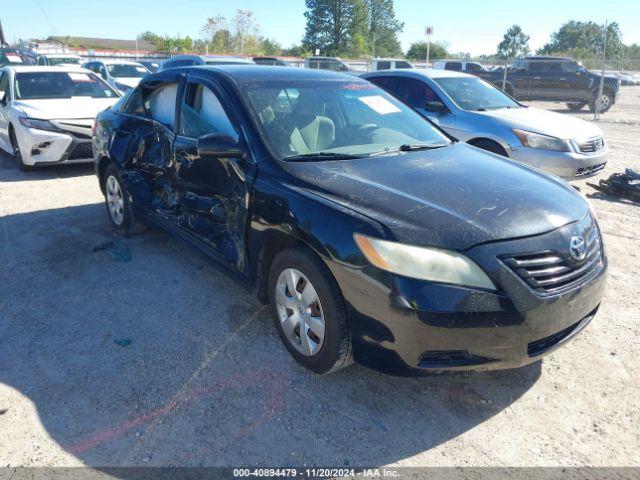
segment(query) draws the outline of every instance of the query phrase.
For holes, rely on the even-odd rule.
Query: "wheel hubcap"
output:
[[[277,314],[286,337],[293,347],[305,356],[313,356],[319,352],[324,342],[325,332],[325,320],[321,304],[315,288],[307,277],[297,269],[289,268],[281,272],[277,280],[275,296]]]
[[[603,111],[609,108],[610,104],[610,100],[608,96],[606,95],[602,95],[602,96],[599,103],[599,111]]]
[[[106,197],[109,213],[112,221],[117,225],[121,225],[124,219],[124,201],[122,191],[119,182],[114,176],[110,175],[107,179],[106,184]]]

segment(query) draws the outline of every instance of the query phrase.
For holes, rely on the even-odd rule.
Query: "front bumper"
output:
[[[24,164],[29,166],[42,165],[85,163],[93,161],[93,152],[91,139],[70,132],[41,130],[21,126],[17,134],[17,138]]]
[[[520,146],[518,147],[512,147],[509,156],[518,161],[555,175],[567,180],[576,180],[586,178],[595,175],[603,169],[606,165],[609,151],[607,147],[593,154],[585,154],[573,152],[557,152]]]
[[[483,370],[515,368],[534,362],[571,339],[587,325],[598,310],[605,285],[607,262],[603,252],[601,267],[581,284],[561,294],[544,296],[536,293],[499,258],[503,255],[549,249],[560,244],[564,245],[574,228],[574,224],[534,238],[498,242],[474,247],[465,253],[484,269],[498,287],[496,292],[482,291],[460,286],[437,284],[397,276],[369,267],[362,270],[348,268],[343,265],[329,265],[343,293],[351,323],[354,359],[363,365],[392,374],[413,375],[446,370]]]

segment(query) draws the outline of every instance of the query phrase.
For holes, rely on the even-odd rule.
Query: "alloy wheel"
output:
[[[297,269],[287,268],[280,273],[276,283],[275,301],[277,312],[284,334],[293,347],[303,355],[308,356],[316,355],[323,346],[326,331],[324,314],[317,291],[307,276]]]
[[[597,111],[602,112],[606,111],[610,108],[611,104],[609,96],[605,94],[603,94],[600,99],[597,106]]]
[[[111,219],[116,226],[122,225],[124,218],[124,199],[121,187],[119,181],[112,175],[108,175],[106,182],[106,199],[109,212]]]

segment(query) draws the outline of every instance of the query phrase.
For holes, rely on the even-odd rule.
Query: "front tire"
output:
[[[114,230],[123,235],[130,235],[140,233],[145,230],[145,226],[136,220],[128,194],[114,165],[110,164],[106,169],[102,177],[107,213]]]
[[[271,264],[268,281],[269,300],[272,308],[274,321],[282,342],[296,361],[308,369],[318,374],[328,374],[349,366],[352,362],[351,335],[341,293],[335,280],[326,266],[316,255],[298,247],[278,253]]]
[[[36,166],[27,165],[24,163],[20,148],[16,137],[15,132],[11,125],[9,128],[9,138],[13,152],[13,155],[16,160],[21,171],[28,172],[36,170]]]

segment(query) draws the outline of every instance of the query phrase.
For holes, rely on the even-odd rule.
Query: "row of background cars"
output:
[[[232,59],[185,56],[167,60],[151,75],[141,63],[120,61],[51,66],[6,66],[0,70],[0,147],[15,155],[23,167],[93,160],[113,228],[122,234],[141,232],[146,224],[158,225],[182,239],[258,293],[259,300],[272,305],[275,325],[288,351],[300,363],[318,374],[336,371],[355,361],[392,373],[441,370],[511,368],[531,363],[571,339],[593,319],[601,301],[607,264],[596,221],[587,203],[566,182],[520,162],[572,179],[593,161],[603,163],[608,149],[598,128],[580,120],[526,107],[480,78],[446,70],[391,69],[362,75],[258,65]],[[598,149],[585,151],[591,141]]]
[[[394,95],[452,138],[547,171],[568,180],[589,177],[605,168],[608,151],[601,129],[594,124],[546,110],[526,106],[497,88],[491,78],[482,78],[487,72],[478,65],[459,61],[436,61],[433,69],[415,69],[406,61],[379,58],[374,66],[378,70],[360,75]],[[23,66],[12,56],[18,67],[5,69],[0,80],[0,147],[17,156],[23,169],[29,169],[39,165],[92,161],[90,126],[97,113],[134,88],[150,71],[143,63],[123,59],[93,60],[81,64],[81,58],[69,52],[56,52],[34,57],[40,68]],[[246,58],[227,56],[178,55],[158,63],[156,70],[161,72],[180,67],[216,65],[253,65],[286,66],[286,62],[273,57]],[[563,71],[573,70],[578,82],[585,83],[580,94],[585,98],[591,95],[597,76],[569,59],[540,57],[527,57],[520,62],[533,71],[532,63],[552,63]],[[345,71],[342,67],[324,63],[337,61],[328,57],[311,57],[305,62],[308,69]],[[616,80],[603,91],[605,96],[613,89],[612,102],[618,97],[620,81]],[[550,99],[541,86],[534,99]],[[512,93],[517,97],[525,94],[522,82],[519,88],[514,87]],[[466,74],[460,70],[474,71],[474,75]],[[56,78],[60,81],[46,81]]]

